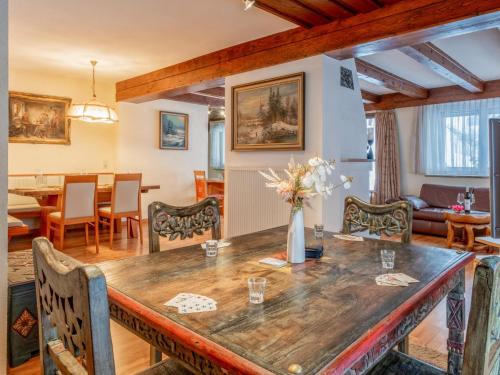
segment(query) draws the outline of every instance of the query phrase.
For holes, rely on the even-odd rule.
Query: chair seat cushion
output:
[[[61,218],[61,213],[60,211],[57,211],[49,213],[48,217],[51,219],[56,220],[60,220]]]
[[[35,198],[27,196],[23,196],[15,194],[9,193],[8,196],[8,210],[10,214],[17,212],[40,211],[41,208],[38,202]]]
[[[110,214],[111,212],[111,206],[105,206],[103,207],[99,207],[98,211],[99,213]]]
[[[382,361],[375,366],[372,370],[367,373],[370,375],[446,375],[445,371],[426,363],[411,357],[402,353],[391,350],[383,359]]]
[[[151,367],[137,374],[138,375],[193,375],[193,373],[186,369],[181,365],[175,361],[170,359],[168,359],[154,365]]]
[[[17,218],[10,215],[9,214],[7,218],[8,226],[9,228],[14,227],[20,227],[24,225],[22,221],[18,219]]]

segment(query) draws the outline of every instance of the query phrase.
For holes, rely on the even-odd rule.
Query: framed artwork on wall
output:
[[[65,145],[70,145],[70,119],[66,118],[67,112],[71,104],[70,98],[15,92],[9,92],[9,142],[14,143],[60,144]]]
[[[172,112],[160,111],[160,118],[159,145],[160,149],[187,150],[189,141],[188,134],[189,136],[189,116],[186,114],[176,113]]]
[[[278,150],[304,150],[304,95],[305,73],[300,73],[232,87],[232,150],[239,151]]]

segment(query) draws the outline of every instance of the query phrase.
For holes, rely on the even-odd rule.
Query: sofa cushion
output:
[[[429,184],[423,184],[420,193],[420,198],[426,202],[427,202],[430,207],[448,208],[458,203],[456,201],[458,193],[464,193],[466,188],[463,186],[452,186]],[[489,188],[476,188],[474,191],[476,201],[473,207],[474,210],[489,212],[490,208],[489,197]]]
[[[429,204],[425,201],[413,195],[403,195],[399,197],[401,198],[399,199],[404,200],[411,202],[414,209],[415,210],[421,210],[421,209],[429,207]]]
[[[413,212],[413,218],[417,220],[421,220],[436,221],[444,222],[446,220],[445,217],[447,212],[454,212],[451,210],[433,207],[428,207],[420,210],[416,211]]]

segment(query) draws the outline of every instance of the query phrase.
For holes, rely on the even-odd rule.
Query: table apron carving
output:
[[[413,310],[407,315],[392,329],[379,340],[375,343],[373,347],[358,360],[345,374],[352,375],[358,375],[366,373],[371,368],[390,350],[396,345],[425,319],[432,310],[448,295],[448,302],[451,298],[455,301],[454,293],[462,285],[464,276],[462,269],[439,287],[429,292]],[[460,309],[463,309],[463,300],[457,305],[457,315],[453,315],[455,323],[461,328],[462,335],[457,337],[456,345],[461,347],[463,352],[464,339],[463,332],[463,320],[464,312]],[[455,363],[455,351],[450,347],[449,362]],[[452,337],[450,336],[449,342]]]
[[[176,359],[191,371],[198,374],[217,375],[228,374],[228,372],[201,355],[179,343],[174,339],[165,335],[149,325],[134,314],[131,313],[114,302],[110,301],[110,317],[122,326],[163,352],[171,358]]]

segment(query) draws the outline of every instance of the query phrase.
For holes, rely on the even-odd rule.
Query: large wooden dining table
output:
[[[464,267],[475,258],[472,253],[369,239],[359,242],[336,239],[332,233],[325,233],[323,258],[276,269],[258,262],[265,257],[285,257],[287,227],[280,227],[229,239],[231,246],[220,249],[217,258],[207,258],[199,245],[186,247],[137,257],[100,263],[107,280],[111,318],[193,371],[204,374],[291,374],[363,374],[415,328],[447,295],[449,339],[449,372],[455,374],[462,359],[464,340]],[[217,300],[217,311],[189,314],[183,314],[163,304],[181,292],[200,294]],[[381,249],[393,249],[396,255],[394,272],[402,272],[420,281],[405,287],[377,286],[375,276],[385,273],[380,260]],[[254,306],[248,302],[247,279],[253,275],[267,278],[264,304]],[[311,242],[312,232],[307,228],[306,236]]]

